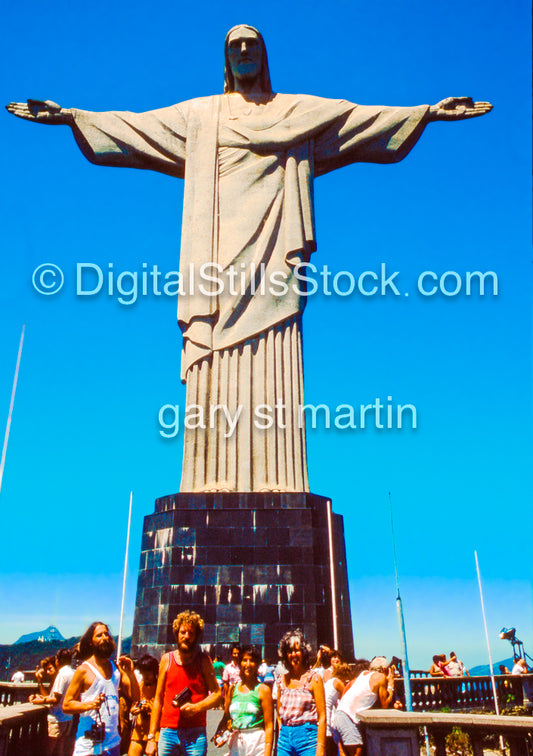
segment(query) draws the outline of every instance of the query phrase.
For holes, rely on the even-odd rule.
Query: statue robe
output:
[[[241,491],[308,491],[305,432],[300,416],[303,397],[301,318],[306,298],[300,292],[303,284],[295,279],[295,265],[307,261],[316,248],[313,205],[313,178],[353,162],[395,163],[406,156],[423,131],[427,106],[403,108],[365,106],[311,96],[277,94],[262,108],[251,105],[248,114],[236,113],[230,96],[204,97],[146,113],[115,112],[95,113],[73,109],[75,138],[86,157],[95,164],[150,169],[185,179],[180,265],[185,293],[178,300],[178,320],[183,333],[182,378],[187,384],[187,406],[197,404],[205,409],[205,428],[185,429],[182,491],[222,490]],[[224,414],[218,410],[210,419],[209,409],[224,404],[233,418],[239,410],[237,427],[231,436]],[[269,428],[258,412],[274,421]],[[273,276],[286,287],[272,286]]]

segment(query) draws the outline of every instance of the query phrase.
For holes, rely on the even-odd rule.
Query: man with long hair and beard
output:
[[[118,729],[119,695],[122,694],[131,700],[139,700],[139,687],[134,673],[133,662],[127,657],[121,656],[116,667],[110,658],[115,650],[115,645],[108,626],[102,622],[98,621],[91,624],[81,639],[79,655],[83,662],[78,668],[66,693],[63,708],[66,713],[79,714],[79,722],[73,756],[88,756],[94,754],[105,756],[120,756],[120,737]]]

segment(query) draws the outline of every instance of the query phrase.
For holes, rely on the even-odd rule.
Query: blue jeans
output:
[[[207,744],[206,731],[204,727],[196,727],[194,728],[161,728],[158,744],[158,756],[206,756],[207,750]]]
[[[277,756],[315,756],[317,743],[317,724],[305,723],[304,724],[295,726],[282,726],[279,733],[277,748]]]

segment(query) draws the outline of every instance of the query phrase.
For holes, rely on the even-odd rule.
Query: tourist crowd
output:
[[[160,661],[147,654],[135,661],[123,655],[114,664],[115,645],[108,626],[102,622],[93,622],[72,652],[64,649],[42,661],[36,673],[40,693],[30,696],[31,703],[48,705],[48,756],[153,756],[205,756],[207,751],[206,714],[209,709],[221,709],[221,718],[213,739],[222,756],[291,756],[361,756],[363,743],[357,714],[373,706],[402,708],[395,694],[396,659],[391,662],[381,656],[346,664],[341,652],[321,645],[316,656],[299,628],[285,633],[279,643],[279,659],[276,667],[262,658],[256,645],[232,646],[230,662],[226,664],[217,656],[213,661],[201,647],[204,622],[196,612],[184,611],[173,621],[176,649],[163,655]],[[468,673],[452,651],[451,656],[435,655],[429,674],[433,676],[459,676]]]

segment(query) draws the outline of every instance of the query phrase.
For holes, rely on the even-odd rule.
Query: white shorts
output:
[[[229,742],[230,756],[263,756],[265,747],[265,734],[264,729],[259,727],[248,730],[243,730],[235,731],[232,735]]]
[[[359,726],[343,711],[336,711],[334,719],[333,726],[340,738],[341,743],[346,746],[358,746],[363,744],[363,740]]]

